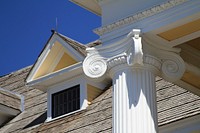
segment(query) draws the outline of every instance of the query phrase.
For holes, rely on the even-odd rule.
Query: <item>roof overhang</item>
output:
[[[185,61],[186,69],[186,70],[183,76],[179,82],[177,81],[178,85],[183,87],[183,89],[186,85],[185,83],[189,84],[186,86],[192,86],[186,88],[199,95],[200,85],[199,80],[200,82],[200,47],[199,42],[200,44],[200,12],[197,12],[197,13],[184,18],[157,29],[153,30],[144,34],[145,37],[154,41],[154,44],[156,44],[160,46],[163,45],[166,47],[173,47],[181,49],[180,54],[181,58]]]
[[[68,67],[64,68],[60,70],[46,75],[33,80],[29,82],[27,82],[28,87],[29,86],[32,86],[43,91],[46,91],[48,87],[57,83],[59,83],[63,81],[68,80],[73,77],[75,77],[79,75],[83,74],[82,63],[83,62],[78,62],[80,63],[77,63]]]
[[[93,13],[97,14],[97,15],[101,16],[101,9],[96,0],[69,0],[72,2],[90,11]]]

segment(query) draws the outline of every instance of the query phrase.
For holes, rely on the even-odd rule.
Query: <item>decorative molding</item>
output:
[[[160,51],[160,55],[159,53],[160,58],[162,61],[162,69],[161,67],[162,76],[163,78],[169,81],[176,81],[182,77],[185,71],[185,64],[182,58],[178,55],[174,53],[170,52]]]
[[[108,70],[109,70],[116,66],[124,64],[127,64],[127,56],[124,52],[124,54],[122,54],[118,56],[113,57],[107,60]]]
[[[87,49],[88,55],[85,59],[83,63],[83,70],[87,77],[95,79],[102,77],[104,74],[105,76],[105,74],[107,70],[107,64],[105,59],[96,52],[94,48],[89,48]],[[93,54],[90,54],[91,53]]]
[[[127,67],[131,67],[134,69],[148,69],[156,74],[160,75],[164,78],[169,81],[175,81],[181,78],[185,71],[185,64],[182,58],[178,54],[179,49],[167,48],[159,47],[154,44],[152,44],[153,42],[146,40],[141,44],[140,30],[134,29],[121,41],[104,46],[104,48],[99,47],[95,48],[88,48],[87,50],[88,54],[83,63],[83,69],[85,74],[89,77],[98,81],[102,81],[104,79],[108,76],[107,71],[111,78],[113,74],[120,69],[124,69]]]
[[[163,47],[162,44],[155,42],[151,41],[148,37],[144,35],[143,43],[143,47],[145,54],[153,55],[154,56],[160,59],[162,65],[160,69],[161,75],[163,78],[167,80],[172,82],[176,81],[182,77],[185,71],[185,64],[183,60],[180,56],[180,48],[175,48]]]
[[[141,37],[139,36],[141,31],[138,29],[134,29],[127,35],[130,36],[134,36],[132,37],[133,41],[133,42],[127,52],[127,61],[128,65],[132,66],[136,64],[144,65],[143,64],[143,53],[142,48]]]
[[[150,55],[145,55],[144,58],[144,62],[145,64],[151,66],[152,68],[153,66],[155,70],[159,71],[161,68],[162,63],[160,59],[154,56]]]
[[[144,61],[142,67],[140,64],[136,64],[133,66],[128,65],[127,58],[128,58],[125,52],[124,54],[122,54],[118,56],[116,56],[107,60],[108,70],[110,74],[111,77],[113,77],[114,73],[120,69],[120,68],[125,69],[128,67],[130,67],[138,69],[148,69],[155,73],[156,75],[161,70],[162,62],[159,58],[155,57],[156,56],[148,55],[148,54],[143,56],[144,59],[142,60]]]
[[[188,1],[189,0],[171,0],[167,2],[157,6],[153,7],[152,8],[136,14],[132,16],[126,18],[113,23],[96,29],[94,31],[95,33],[101,36],[102,35],[106,33],[111,32],[111,31],[119,28],[125,25],[126,25],[137,22],[138,21],[143,19],[154,15],[162,12],[166,10],[181,4]]]
[[[146,39],[142,45],[140,34],[140,30],[134,29],[124,38],[99,47],[93,48],[87,48],[88,53],[86,58],[83,63],[83,68],[84,72],[87,76],[100,82],[108,76],[112,77],[113,85],[113,123],[112,132],[117,133],[133,133],[131,132],[144,133],[148,132],[150,133],[154,133],[158,132],[156,99],[155,75],[160,74],[166,79],[170,81],[174,81],[181,78],[185,70],[185,66],[184,62],[178,54],[177,49],[172,49],[163,47],[155,46],[158,44],[153,44]]]

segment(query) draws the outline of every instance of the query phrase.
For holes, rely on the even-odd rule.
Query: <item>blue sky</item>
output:
[[[56,25],[56,19],[57,17],[58,28],[58,32],[59,32],[67,36],[84,44],[95,40],[99,38],[97,35],[92,32],[92,30],[100,26],[101,21],[100,17],[74,4],[67,0],[0,0],[0,62],[0,76],[7,74],[22,68],[30,65],[34,63],[42,49],[51,35],[51,29],[55,29]]]

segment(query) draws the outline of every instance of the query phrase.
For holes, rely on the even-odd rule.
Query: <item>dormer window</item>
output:
[[[83,76],[79,76],[70,79],[53,85],[48,87],[47,92],[48,95],[47,100],[47,121],[51,121],[51,120],[59,118],[64,116],[69,115],[81,110],[86,109],[87,105],[88,107],[87,89],[87,85],[86,81]]]
[[[105,83],[97,83],[90,81],[85,77],[83,72],[82,63],[85,57],[86,52],[85,51],[86,46],[83,45],[55,32],[54,32],[38,59],[34,65],[26,80],[28,86],[32,86],[36,89],[39,89],[47,93],[47,121],[58,119],[67,115],[70,115],[74,113],[85,109],[92,101],[94,99],[100,94],[105,87]]]
[[[62,91],[52,94],[52,118],[53,118],[69,113],[80,109],[80,85],[75,85],[77,86],[74,86],[68,89],[66,89]]]

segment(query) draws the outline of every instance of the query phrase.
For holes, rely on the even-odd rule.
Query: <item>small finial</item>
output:
[[[55,30],[57,33],[58,29],[58,25],[57,16],[56,19],[56,26]]]

